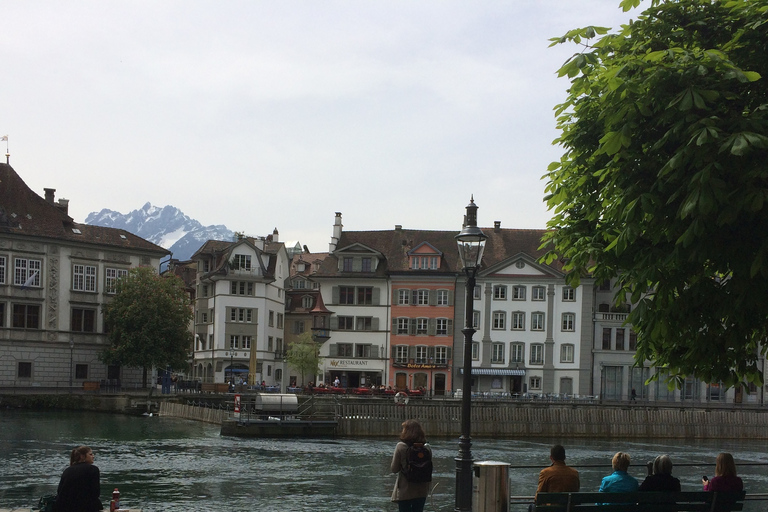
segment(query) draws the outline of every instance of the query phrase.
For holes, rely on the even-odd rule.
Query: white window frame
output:
[[[252,267],[251,266],[251,255],[243,254],[234,254],[234,261],[237,269],[242,270],[250,271]]]
[[[492,319],[492,330],[502,330],[506,329],[506,312],[502,311],[494,311]]]
[[[245,349],[250,349],[251,347],[252,337],[247,335],[243,335],[242,338],[242,348]]]
[[[429,305],[429,290],[424,289],[420,289],[416,291],[416,298],[415,305]]]
[[[6,279],[7,259],[5,256],[0,256],[0,284],[5,284]]]
[[[525,312],[517,311],[511,312],[511,323],[510,330],[525,330]]]
[[[449,291],[447,290],[437,290],[437,305],[440,306],[447,306],[449,303]]]
[[[523,363],[525,355],[525,344],[520,342],[512,342],[510,350],[510,362],[517,363]]]
[[[513,285],[512,300],[525,301],[526,299],[526,295],[527,287],[523,285]]]
[[[240,341],[239,335],[230,335],[230,341],[229,348],[230,350],[239,348],[239,339]]]
[[[532,301],[542,301],[546,300],[546,287],[542,286],[532,286]]]
[[[116,294],[116,281],[119,279],[128,275],[128,270],[119,268],[105,268],[105,293],[110,294]],[[207,285],[204,285],[204,289],[207,294]],[[204,293],[204,297],[208,295]]]
[[[428,361],[428,347],[423,345],[418,345],[420,346],[416,346],[416,350],[415,361],[416,364],[426,364]]]
[[[531,376],[529,379],[529,389],[536,390],[540,390],[541,388],[541,377],[537,376]]]
[[[493,285],[493,300],[507,300],[507,285]]]
[[[575,313],[562,313],[561,330],[564,332],[575,332]]]
[[[531,312],[531,320],[530,331],[543,331],[545,327],[545,312]]]
[[[479,329],[480,325],[481,318],[481,314],[479,310],[474,310],[473,313],[473,328],[475,329]]]
[[[573,363],[574,361],[575,348],[574,344],[562,344],[561,347],[561,363]]]
[[[471,347],[472,351],[472,360],[476,361],[479,360],[479,356],[480,350],[479,342],[473,342]]]
[[[399,345],[395,347],[395,363],[404,364],[408,362],[408,345]]]
[[[491,360],[492,364],[504,363],[504,343],[492,343]]]
[[[96,292],[96,277],[97,267],[92,265],[78,264],[73,264],[73,276],[72,289],[73,291]]]
[[[397,329],[396,333],[399,335],[409,335],[409,318],[404,318],[400,317],[402,318],[397,318]]]
[[[529,364],[534,365],[539,365],[543,364],[544,352],[544,345],[539,343],[535,343],[530,345],[530,357]]]
[[[448,334],[448,319],[444,318],[436,318],[436,327],[435,334],[439,336],[444,336]]]
[[[398,305],[408,305],[410,304],[410,300],[411,290],[409,289],[399,289],[398,292]]]
[[[435,346],[435,364],[447,364],[448,360],[448,347],[444,346]]]
[[[416,333],[414,334],[420,335],[424,335],[428,334],[428,318],[417,318],[416,327]]]
[[[23,258],[18,258],[14,258],[14,285],[21,286],[25,285],[28,280],[34,275],[34,278],[28,286],[33,287],[41,287],[40,279],[42,264],[42,260]]]
[[[302,307],[305,309],[311,309],[314,303],[313,298],[309,296],[304,296],[306,297],[302,297]]]
[[[575,289],[571,287],[565,286],[562,290],[562,301],[566,301],[571,302],[576,300],[575,295]]]

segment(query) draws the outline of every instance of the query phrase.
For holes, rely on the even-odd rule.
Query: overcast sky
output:
[[[571,46],[548,47],[548,39],[585,24],[617,28],[638,12],[622,13],[617,0],[397,1],[49,1],[3,0],[0,4],[0,135],[9,135],[10,164],[40,196],[45,186],[57,189],[56,197],[70,199],[70,215],[81,223],[90,212],[107,208],[126,213],[150,202],[155,206],[173,205],[205,225],[220,224],[249,235],[267,235],[277,226],[282,240],[299,240],[314,252],[327,251],[335,212],[342,211],[345,230],[390,230],[397,224],[414,229],[460,229],[464,208],[474,193],[480,225],[491,226],[496,219],[509,228],[544,228],[550,215],[543,202],[545,168],[563,152],[551,144],[556,135],[553,107],[565,98],[568,80],[556,78],[556,69],[578,48]]]

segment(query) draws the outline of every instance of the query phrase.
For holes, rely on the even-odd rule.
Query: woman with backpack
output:
[[[420,424],[415,420],[410,419],[402,423],[402,431],[391,462],[391,471],[398,474],[392,495],[391,500],[398,503],[399,512],[422,512],[430,489],[432,469],[432,452],[426,441],[425,433]]]

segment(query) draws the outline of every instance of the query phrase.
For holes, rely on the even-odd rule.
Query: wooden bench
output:
[[[100,389],[100,382],[96,381],[84,381],[82,385],[84,391],[99,391]]]
[[[720,512],[739,511],[743,510],[744,491],[731,493],[697,491],[676,493],[668,492],[638,492],[616,493],[583,492],[571,493],[540,493],[536,496],[534,510],[538,512],[609,512],[640,511],[663,512]]]

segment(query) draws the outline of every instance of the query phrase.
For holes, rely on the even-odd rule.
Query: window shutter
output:
[[[352,271],[357,272],[361,272],[362,268],[362,261],[360,257],[354,257],[353,260]]]
[[[396,357],[396,346],[392,346],[391,349],[391,358],[393,361]]]
[[[417,294],[417,290],[412,290],[411,293],[411,305],[417,305],[418,296]]]
[[[398,319],[397,318],[393,318],[391,324],[391,333],[393,334],[397,334]]]
[[[340,294],[339,287],[335,285],[332,289],[332,304],[339,304],[340,298]]]
[[[372,289],[372,305],[379,305],[380,303],[380,290],[377,286]]]
[[[377,317],[373,317],[371,320],[371,327],[373,331],[378,331],[379,329],[379,318]]]
[[[448,347],[447,350],[447,359],[450,360],[452,359],[452,347]]]
[[[428,347],[428,350],[427,355],[429,359],[434,359],[435,353],[435,348],[433,347]]]
[[[429,290],[428,295],[428,302],[430,306],[436,306],[437,304],[437,291],[435,290]]]
[[[329,356],[332,357],[337,357],[338,355],[338,353],[337,344],[330,344],[329,349]]]
[[[338,330],[338,317],[336,316],[332,316],[330,319],[330,329],[333,330]]]
[[[448,319],[447,322],[447,334],[450,336],[454,335],[453,334],[453,321],[452,319]]]
[[[396,305],[398,304],[399,296],[399,289],[393,289],[392,298],[392,305]]]
[[[416,357],[416,347],[414,346],[409,346],[408,349],[408,356],[409,360],[414,360]]]
[[[436,319],[432,318],[431,317],[428,321],[428,329],[427,331],[428,335],[434,336],[436,333]]]
[[[416,334],[417,324],[417,320],[416,318],[412,318],[410,319],[409,320],[409,333],[410,335],[414,335]]]

